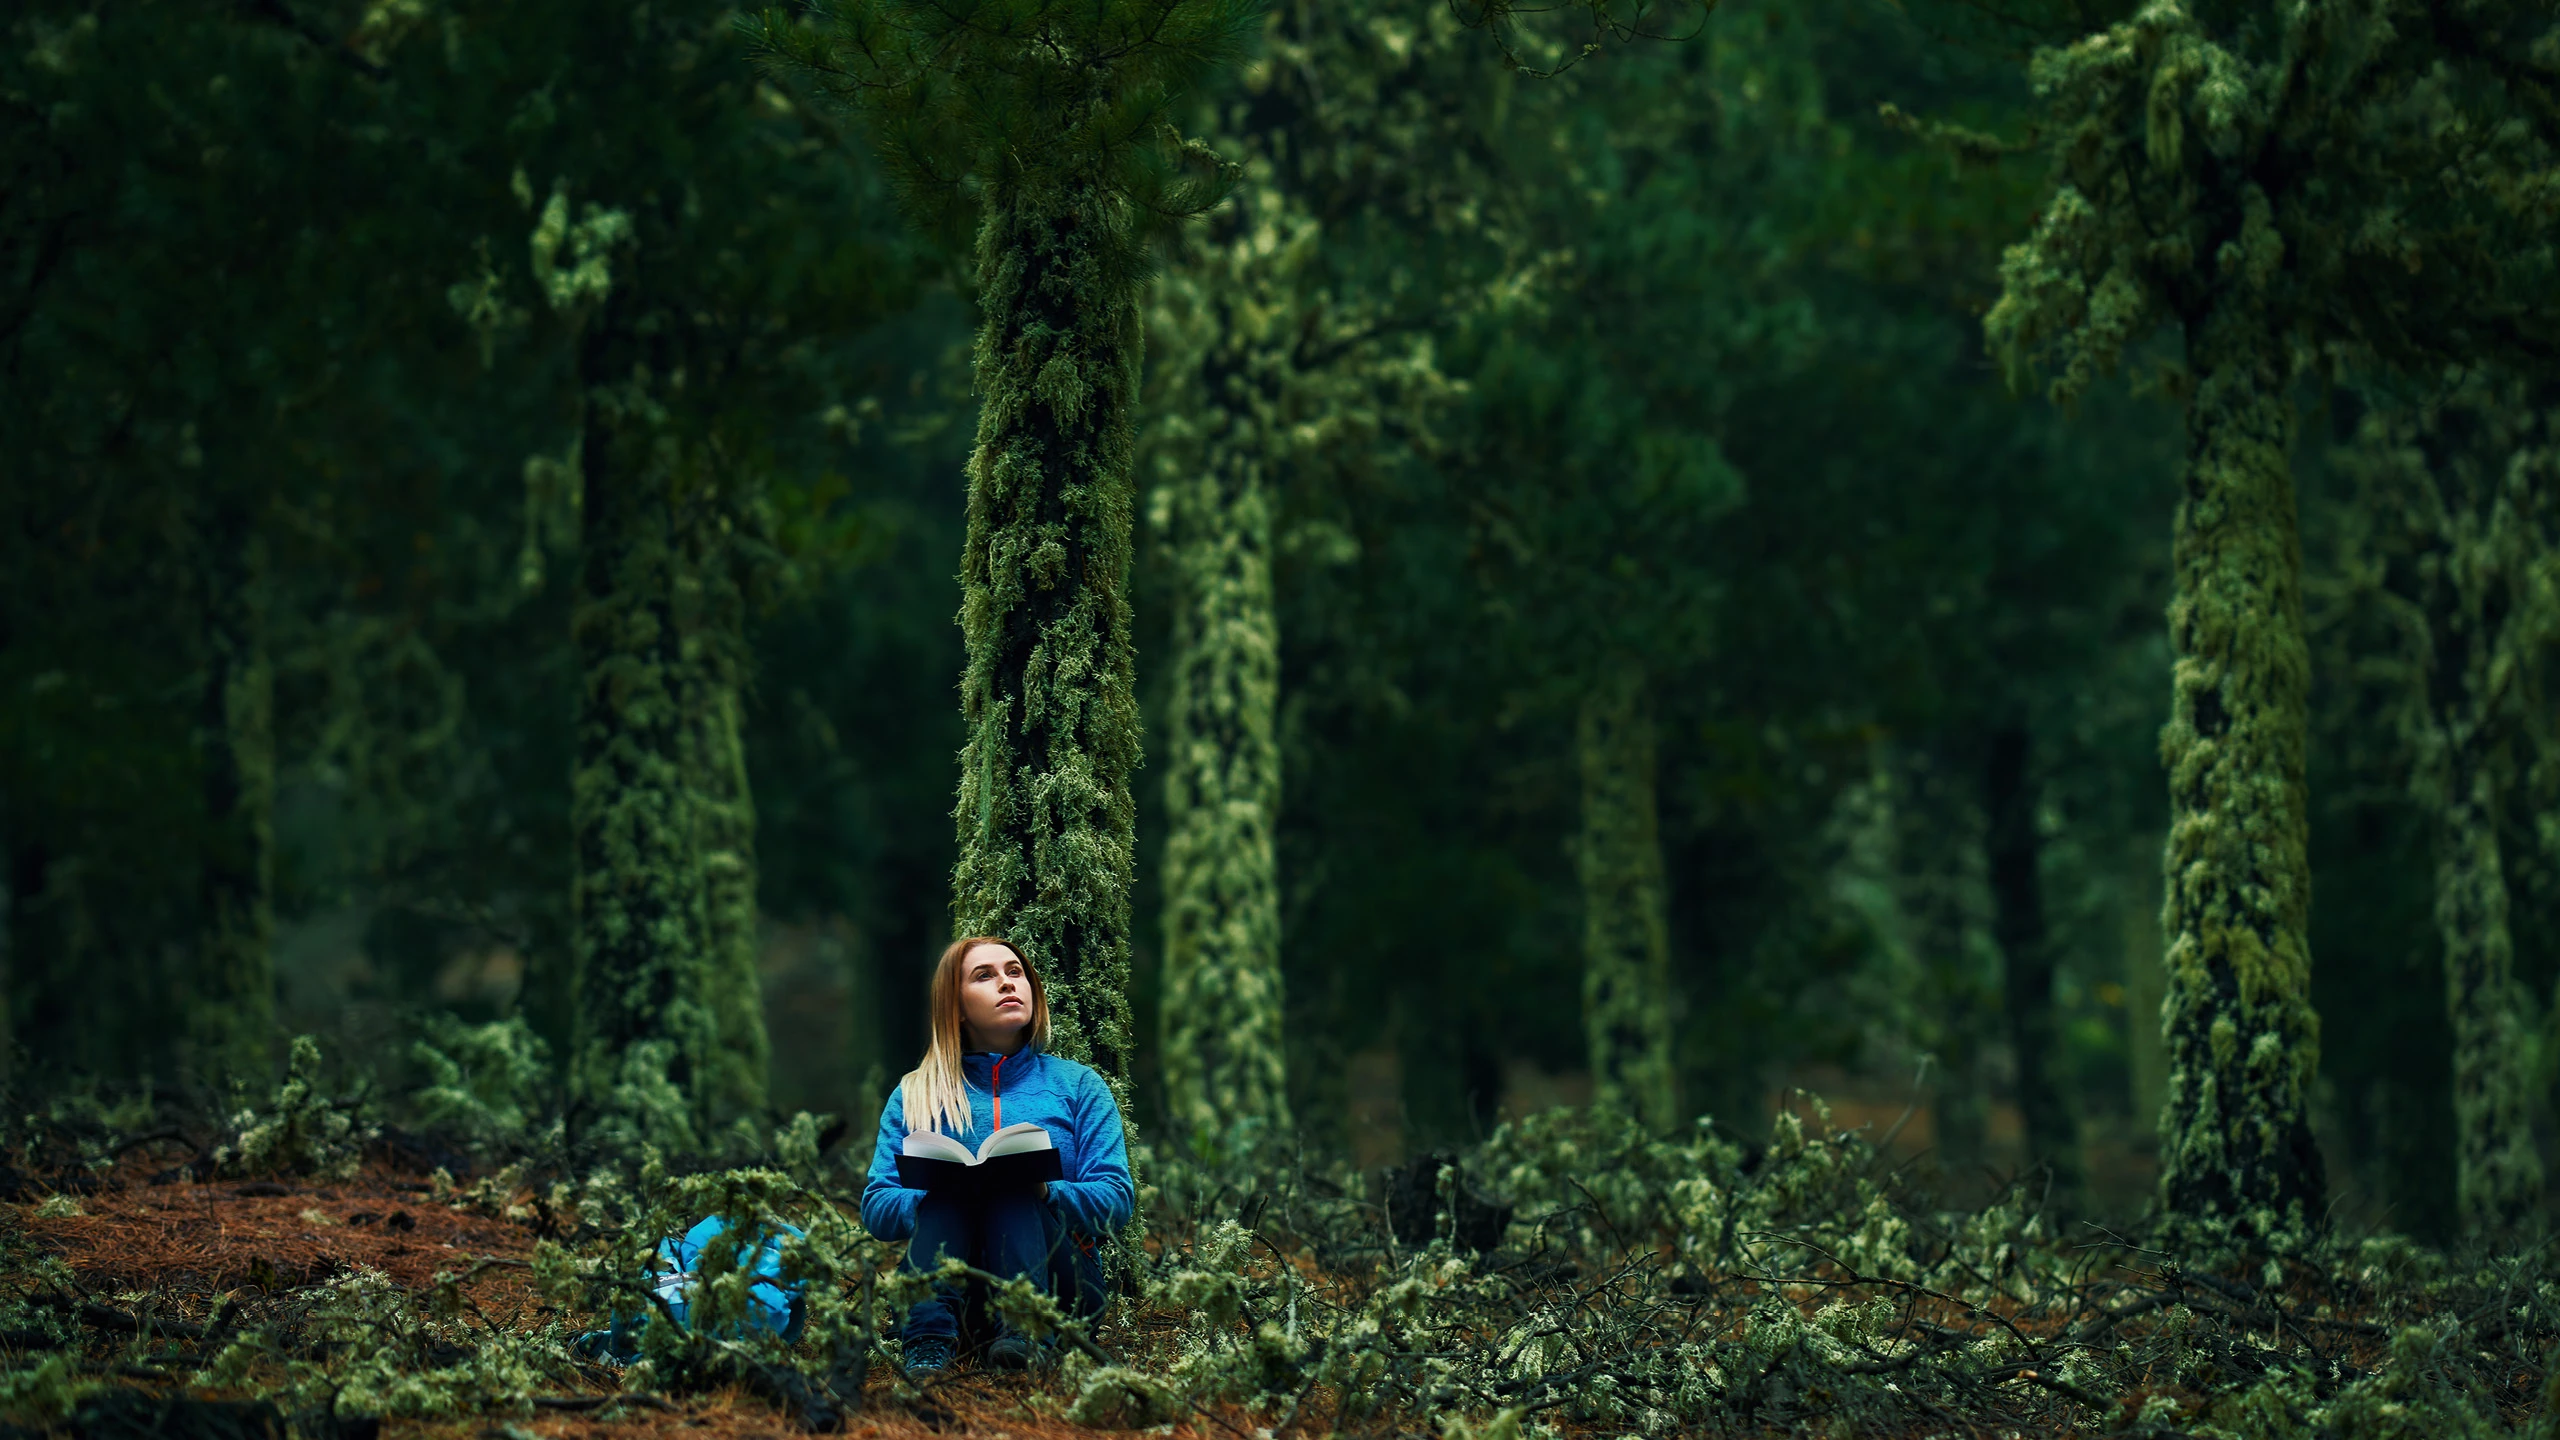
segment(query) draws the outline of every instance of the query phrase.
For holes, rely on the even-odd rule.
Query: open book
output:
[[[955,1194],[965,1199],[1007,1191],[1034,1190],[1044,1182],[1063,1178],[1062,1163],[1047,1131],[1034,1123],[1022,1122],[1000,1128],[985,1138],[975,1151],[938,1131],[914,1131],[906,1137],[897,1163],[901,1184],[933,1193]]]

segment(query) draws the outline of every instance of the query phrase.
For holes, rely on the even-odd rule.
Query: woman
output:
[[[1010,941],[984,936],[959,939],[943,952],[930,985],[930,1048],[886,1100],[862,1205],[863,1223],[878,1239],[909,1242],[903,1269],[931,1272],[946,1254],[1001,1277],[1029,1276],[1073,1314],[1092,1319],[1106,1300],[1094,1243],[1128,1223],[1134,1208],[1121,1116],[1103,1078],[1086,1065],[1045,1053],[1051,1022],[1042,980]],[[1028,1121],[1047,1129],[1064,1178],[970,1203],[904,1186],[897,1161],[910,1131],[935,1130],[973,1149],[996,1128]],[[905,1366],[911,1376],[941,1371],[952,1363],[964,1298],[962,1286],[944,1285],[911,1309],[903,1331]],[[1021,1369],[1033,1358],[1028,1339],[1004,1330],[987,1347],[989,1364]]]

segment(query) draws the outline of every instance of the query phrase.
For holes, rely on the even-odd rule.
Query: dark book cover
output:
[[[965,1198],[1038,1189],[1042,1183],[1064,1178],[1059,1150],[1042,1149],[995,1156],[976,1164],[966,1165],[952,1161],[905,1154],[896,1157],[901,1184],[933,1194]]]

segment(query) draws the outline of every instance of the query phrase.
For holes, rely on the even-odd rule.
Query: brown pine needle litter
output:
[[[377,1269],[408,1288],[423,1289],[439,1274],[487,1257],[507,1261],[521,1281],[535,1238],[525,1226],[458,1210],[431,1198],[429,1185],[376,1170],[341,1184],[173,1180],[155,1184],[131,1174],[140,1167],[122,1167],[99,1193],[81,1198],[82,1215],[46,1218],[32,1205],[13,1207],[30,1237],[66,1261],[93,1290],[186,1291],[206,1296],[248,1285],[275,1290],[313,1283],[361,1266]]]

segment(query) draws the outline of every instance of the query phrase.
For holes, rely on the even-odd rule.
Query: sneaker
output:
[[[990,1369],[1018,1371],[1029,1369],[1035,1356],[1035,1348],[1032,1342],[1019,1334],[1008,1332],[1001,1335],[990,1344],[986,1352],[986,1362]]]
[[[941,1337],[921,1337],[905,1341],[903,1349],[903,1369],[910,1379],[932,1378],[949,1369],[953,1365],[954,1354],[952,1341]]]

